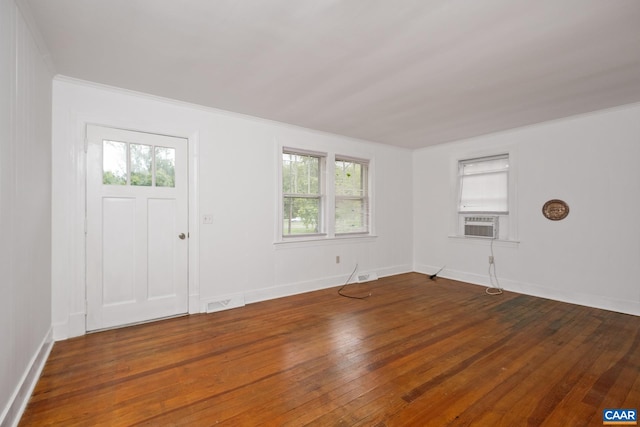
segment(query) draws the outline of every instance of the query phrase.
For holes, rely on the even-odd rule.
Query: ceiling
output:
[[[85,80],[382,143],[411,148],[417,148],[615,106],[640,101],[640,0],[393,0],[25,0],[59,74]]]

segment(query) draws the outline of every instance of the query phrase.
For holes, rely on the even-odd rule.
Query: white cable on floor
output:
[[[497,275],[495,259],[493,247],[493,243],[495,239],[495,237],[491,239],[490,249],[491,253],[491,258],[492,262],[489,265],[488,272],[491,286],[486,288],[485,292],[489,295],[499,295],[503,293],[502,289],[500,286],[499,281]],[[496,284],[494,286],[493,280],[494,276]],[[492,265],[493,267],[493,278],[492,275]]]

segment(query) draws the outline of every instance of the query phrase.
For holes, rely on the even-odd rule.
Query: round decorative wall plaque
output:
[[[545,217],[550,220],[556,221],[566,218],[569,213],[569,207],[566,202],[558,199],[554,199],[546,202],[542,208],[542,212]]]

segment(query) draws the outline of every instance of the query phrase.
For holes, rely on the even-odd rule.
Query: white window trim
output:
[[[510,243],[519,243],[518,237],[517,190],[518,160],[517,149],[513,146],[501,146],[484,150],[476,151],[459,152],[451,158],[450,171],[450,229],[448,237],[462,240],[473,241],[483,241],[492,240]],[[467,160],[495,157],[508,154],[509,160],[508,187],[508,213],[491,213],[490,215],[502,216],[508,218],[506,238],[498,238],[494,239],[486,237],[464,236],[460,231],[460,217],[467,214],[459,212],[460,189],[459,170],[459,163]]]
[[[326,152],[304,148],[293,145],[276,144],[277,150],[275,155],[277,164],[276,183],[276,195],[277,199],[275,216],[276,222],[274,244],[278,246],[285,245],[303,246],[312,245],[320,243],[325,244],[338,243],[348,241],[365,241],[376,237],[375,232],[375,203],[373,177],[375,173],[375,161],[373,156],[362,155],[342,154],[344,152]],[[282,156],[283,152],[305,154],[324,157],[324,169],[321,173],[323,177],[321,181],[323,200],[320,214],[322,223],[321,233],[283,236],[283,220]],[[340,160],[350,160],[367,163],[368,217],[368,232],[346,233],[335,233],[335,163],[336,157]]]

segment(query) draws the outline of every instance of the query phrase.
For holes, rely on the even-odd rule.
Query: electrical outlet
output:
[[[338,254],[336,257],[336,264],[339,264],[340,262],[340,257]]]
[[[202,223],[205,224],[212,224],[213,222],[213,215],[211,214],[204,214],[202,217]]]
[[[489,264],[493,264],[494,262],[494,256],[489,256],[488,259]]]

